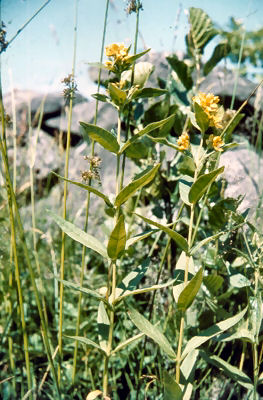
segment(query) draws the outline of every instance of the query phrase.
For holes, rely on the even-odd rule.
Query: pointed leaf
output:
[[[123,349],[133,342],[141,339],[144,335],[144,333],[140,333],[126,340],[118,345],[111,353],[111,355],[112,355]]]
[[[110,99],[109,100],[108,96],[98,93],[93,94],[91,96],[97,100],[104,102],[108,102]]]
[[[178,77],[187,90],[191,89],[193,85],[193,82],[191,74],[191,68],[183,61],[179,60],[177,56],[174,54],[170,57],[166,57],[167,60],[171,66],[178,76]]]
[[[98,239],[82,230],[73,224],[65,220],[51,211],[47,210],[47,212],[54,220],[60,227],[64,232],[74,240],[95,251],[96,252],[106,258],[108,258],[107,253],[107,251],[104,245]]]
[[[78,336],[73,336],[63,335],[66,337],[75,340],[79,341],[79,342],[84,344],[90,347],[93,347],[102,352],[105,353],[105,352],[98,344],[91,340],[87,338]]]
[[[115,206],[118,207],[120,206],[136,193],[137,190],[145,186],[153,180],[161,164],[157,164],[156,166],[149,169],[147,168],[141,175],[140,173],[140,177],[134,180],[120,191],[115,200]]]
[[[160,121],[150,123],[147,126],[137,133],[122,146],[119,152],[119,154],[121,154],[133,143],[137,140],[144,135],[148,134],[152,131],[156,129],[161,128],[165,125],[169,123],[174,119],[174,115],[172,115],[167,118]]]
[[[55,280],[56,279],[60,282],[62,282],[64,286],[69,287],[69,288],[77,291],[91,296],[103,302],[108,305],[108,303],[106,299],[102,296],[95,290],[89,289],[73,283],[66,280],[63,280],[58,277],[55,276]]]
[[[126,241],[126,233],[125,228],[124,217],[125,216],[121,215],[118,220],[116,224],[116,225],[111,233],[109,240],[107,249],[108,255],[112,260],[116,260],[122,254],[125,249]]]
[[[203,195],[209,187],[215,180],[219,174],[221,174],[224,170],[224,166],[221,167],[207,174],[201,175],[192,186],[189,192],[189,201],[192,203],[196,203]]]
[[[132,99],[144,98],[157,97],[165,94],[169,92],[168,91],[164,89],[154,88],[143,88],[134,92],[134,95],[132,95]]]
[[[199,130],[203,133],[205,133],[209,126],[210,122],[208,115],[207,115],[203,109],[198,103],[194,102],[194,108],[195,116],[195,120],[199,128]]]
[[[122,105],[125,103],[127,96],[126,92],[120,89],[117,85],[113,83],[109,83],[108,86],[109,93],[112,100],[116,105]]]
[[[219,275],[208,275],[203,278],[203,282],[209,291],[214,295],[216,294],[216,293],[221,287],[224,281],[223,277]]]
[[[160,229],[169,235],[178,245],[180,247],[186,252],[188,251],[188,244],[186,240],[183,236],[169,228],[168,227],[151,220],[143,216],[136,213],[133,213],[142,219],[147,223],[151,225],[153,225]]]
[[[190,249],[190,254],[192,255],[202,247],[211,241],[216,239],[220,237],[222,235],[226,233],[227,232],[223,231],[216,234],[206,238],[201,241],[196,245]]]
[[[184,312],[190,307],[196,296],[200,288],[202,282],[203,274],[203,270],[201,267],[198,272],[196,274],[186,286],[181,293],[178,299],[177,305],[177,309],[183,312]]]
[[[183,393],[180,387],[174,379],[164,370],[163,378],[164,386],[164,400],[182,400],[183,398]]]
[[[94,400],[103,393],[101,390],[96,390],[91,392],[87,395],[87,396],[85,400]]]
[[[233,366],[224,360],[219,357],[215,355],[208,356],[204,351],[200,351],[200,355],[205,359],[205,361],[223,370],[227,376],[228,376],[235,382],[236,382],[247,389],[253,390],[253,384],[251,380],[244,372],[237,368],[238,367]]]
[[[98,309],[97,323],[98,325],[99,340],[100,346],[101,347],[103,351],[107,352],[107,348],[109,335],[110,322],[104,305],[103,302],[100,302]]]
[[[104,200],[106,204],[110,207],[113,207],[113,205],[110,201],[108,197],[96,189],[91,186],[77,182],[73,181],[62,176],[61,176],[53,171],[52,172],[53,174],[59,178],[63,179],[63,180],[73,184],[82,188],[92,193],[93,193]]]
[[[116,154],[118,153],[119,149],[119,145],[117,139],[114,134],[102,128],[95,125],[86,123],[84,122],[80,122],[80,124],[84,129],[85,131],[92,140],[96,141],[107,150]]]
[[[118,296],[113,303],[113,305],[119,302],[125,298],[129,296],[137,295],[138,294],[147,293],[158,289],[162,289],[167,287],[173,285],[176,280],[177,279],[173,279],[173,280],[166,282],[168,283],[154,285],[150,287],[143,288],[134,290],[131,291],[127,290],[121,295]],[[111,297],[110,295],[109,302],[111,305]]]
[[[125,58],[125,62],[130,63],[130,64],[137,60],[137,59],[141,57],[150,51],[151,50],[150,48],[140,53],[130,56],[129,56]]]
[[[239,322],[244,316],[247,311],[247,306],[246,308],[236,315],[218,323],[202,331],[196,336],[192,337],[187,343],[182,355],[182,359],[183,358],[191,351],[197,348],[201,345],[215,336],[230,328]]]
[[[176,357],[176,355],[167,339],[157,326],[152,325],[147,319],[134,309],[130,307],[130,311],[128,313],[129,317],[139,330],[148,336],[157,343],[160,347],[170,358],[174,360]]]
[[[155,230],[149,230],[141,233],[127,240],[126,245],[126,249],[133,245],[139,241],[140,241],[150,236],[150,235],[159,231],[158,229],[153,229]]]
[[[222,43],[220,43],[215,47],[212,55],[209,60],[205,63],[203,71],[204,71],[204,75],[207,75],[221,60],[227,56],[231,49],[230,45],[226,42]]]
[[[187,45],[192,48],[200,50],[202,52],[207,43],[218,33],[214,27],[212,22],[210,18],[201,8],[197,8],[191,7],[189,11],[190,32],[189,36],[190,40]]]
[[[189,192],[193,183],[193,179],[192,177],[187,175],[182,175],[179,181],[179,189],[180,197],[183,202],[188,205],[192,205],[191,204],[189,201]]]

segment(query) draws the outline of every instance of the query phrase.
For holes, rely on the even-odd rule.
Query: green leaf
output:
[[[195,120],[198,126],[200,131],[203,133],[205,133],[209,126],[210,122],[209,118],[205,111],[203,109],[198,103],[194,102],[194,108],[195,116]]]
[[[125,102],[127,98],[127,96],[126,92],[120,89],[117,85],[113,83],[109,83],[108,86],[109,93],[112,100],[116,105],[123,105]]]
[[[226,233],[225,231],[222,231],[216,234],[211,236],[204,239],[198,243],[193,247],[191,248],[189,253],[192,255],[196,253],[199,249],[211,241],[216,239],[218,238],[222,235]]]
[[[129,83],[129,87],[131,87],[130,93],[134,93],[134,89],[141,88],[145,85],[154,68],[153,64],[149,62],[139,62],[134,65],[134,70],[130,69],[123,72],[122,71],[121,77],[121,81],[125,81]],[[132,82],[132,88],[131,85],[131,80]]]
[[[183,61],[179,60],[177,56],[174,54],[170,57],[166,57],[167,61],[168,61],[172,68],[176,73],[178,77],[187,90],[191,89],[193,85],[193,82],[191,74],[191,68]]]
[[[98,313],[97,320],[98,328],[99,340],[100,346],[103,351],[107,352],[109,334],[110,324],[110,322],[103,302],[100,302],[98,309]]]
[[[196,368],[197,360],[198,360],[199,350],[194,350],[188,353],[188,354],[183,361],[180,368],[186,381],[193,381],[195,368]]]
[[[108,131],[104,129],[93,124],[89,124],[84,122],[80,122],[80,124],[91,139],[98,142],[99,144],[107,150],[116,154],[118,153],[119,149],[119,145],[115,135]]]
[[[56,279],[60,282],[62,282],[64,286],[69,287],[69,288],[85,294],[90,295],[103,302],[108,305],[108,303],[106,299],[102,296],[95,290],[89,289],[65,280],[60,279],[60,278],[55,276],[55,280]]]
[[[178,246],[184,250],[186,252],[188,252],[188,244],[186,240],[183,236],[178,233],[167,227],[143,216],[136,213],[133,213],[136,215],[147,223],[151,225],[155,226],[160,229],[166,233],[176,242]]]
[[[90,347],[93,347],[102,352],[105,354],[105,351],[96,343],[91,340],[84,337],[77,336],[73,336],[63,335],[66,337],[75,340],[79,341],[79,342],[84,344]]]
[[[135,91],[131,98],[132,99],[146,98],[157,97],[165,94],[169,92],[168,91],[164,89],[154,88],[143,88],[141,89],[137,89],[139,90]]]
[[[207,355],[204,351],[200,351],[200,354],[205,361],[215,366],[224,371],[224,373],[228,376],[235,382],[236,382],[247,389],[253,390],[253,384],[251,380],[244,372],[237,368],[238,367],[233,366],[219,357],[215,355],[210,355],[212,356]]]
[[[146,145],[143,141],[139,139],[128,147],[125,152],[126,156],[132,159],[147,159],[149,151],[149,146]]]
[[[115,260],[122,255],[123,251],[125,250],[126,240],[126,233],[125,228],[124,217],[125,216],[121,215],[118,220],[110,236],[107,249],[108,255],[112,260]]]
[[[181,293],[178,299],[177,305],[177,309],[180,311],[184,312],[190,307],[196,296],[200,288],[202,282],[203,274],[203,270],[201,267],[198,272],[196,274],[186,286]]]
[[[217,176],[223,172],[224,170],[224,166],[221,167],[207,174],[201,175],[192,186],[189,192],[189,201],[192,203],[196,203],[203,195],[207,190],[212,183],[216,180]]]
[[[147,293],[158,289],[162,289],[167,287],[173,285],[175,281],[175,279],[168,281],[167,283],[154,285],[150,287],[143,288],[130,291],[128,290],[126,290],[113,301],[115,302],[112,302],[112,296],[110,296],[109,301],[110,304],[115,304],[119,302],[125,298],[129,296],[133,296],[138,294]]]
[[[214,295],[216,294],[216,293],[221,287],[224,281],[223,277],[219,275],[208,275],[203,278],[203,282],[209,291]]]
[[[251,286],[251,284],[250,280],[246,278],[243,274],[238,273],[234,273],[236,274],[231,275],[229,279],[230,283],[231,286],[239,288]]]
[[[187,343],[184,349],[182,356],[182,358],[186,357],[187,354],[191,351],[197,348],[207,341],[223,332],[227,330],[236,324],[243,318],[247,311],[247,306],[246,308],[236,315],[218,323],[202,331],[196,336],[192,337]]]
[[[255,338],[256,343],[258,344],[258,339],[262,322],[263,315],[262,304],[261,294],[259,291],[256,296],[250,296],[249,299],[249,317],[250,327],[249,325],[250,330]]]
[[[108,197],[96,189],[91,186],[77,182],[71,180],[63,177],[53,171],[52,170],[52,174],[53,174],[59,178],[64,180],[65,181],[66,181],[80,187],[92,193],[93,193],[104,200],[106,204],[110,207],[113,207],[113,205],[110,201]]]
[[[149,266],[150,260],[148,257],[147,259],[143,261],[141,265],[138,266],[135,270],[130,272],[122,281],[118,287],[116,289],[115,295],[115,299],[119,299],[117,298],[122,295],[127,291],[130,292],[136,289],[140,282],[142,278],[143,278],[147,271]]]
[[[191,7],[189,11],[189,15],[190,31],[189,36],[190,40],[188,43],[188,47],[193,48],[202,52],[207,43],[218,33],[214,27],[212,22],[210,18],[202,9],[198,8]]]
[[[65,220],[51,211],[47,210],[47,212],[67,235],[71,237],[72,239],[93,250],[102,256],[106,258],[108,258],[107,253],[107,251],[104,245],[98,239],[82,230],[73,224]]]
[[[151,50],[150,48],[142,52],[132,56],[129,56],[125,58],[125,62],[129,63],[130,64],[131,64],[139,58],[141,57],[150,51]]]
[[[97,100],[104,102],[108,102],[110,99],[109,100],[108,96],[98,93],[93,94],[91,96]]]
[[[153,230],[149,230],[141,233],[127,240],[126,245],[126,249],[127,249],[131,246],[139,241],[140,241],[150,236],[150,235],[159,231],[159,229],[155,229]]]
[[[151,168],[147,168],[141,175],[140,173],[140,177],[134,180],[120,191],[115,200],[115,206],[118,207],[120,206],[135,194],[137,190],[145,186],[153,180],[161,164],[157,164],[157,165]]]
[[[152,325],[147,319],[134,309],[130,307],[128,314],[130,318],[137,328],[142,332],[148,336],[157,343],[160,347],[171,359],[175,360],[176,356],[176,355],[167,339],[157,326]]]
[[[183,398],[183,393],[179,385],[164,369],[163,377],[164,387],[164,400],[182,400]]]
[[[111,355],[115,354],[119,351],[123,349],[133,342],[141,339],[144,335],[144,333],[140,333],[126,340],[118,345],[111,353]]]
[[[149,124],[144,128],[136,134],[124,144],[121,148],[119,152],[119,154],[122,154],[130,145],[136,141],[141,137],[144,135],[148,134],[152,131],[158,128],[162,128],[165,124],[169,123],[174,120],[174,115],[172,115],[167,118],[160,121],[154,122]]]
[[[183,175],[179,180],[179,189],[180,197],[183,202],[188,205],[192,205],[191,204],[189,201],[189,192],[193,183],[193,179],[192,177],[187,175]]]
[[[215,47],[212,55],[209,60],[205,63],[203,71],[204,73],[204,75],[209,75],[208,74],[221,60],[227,56],[231,49],[230,45],[226,42],[222,43],[220,43]]]

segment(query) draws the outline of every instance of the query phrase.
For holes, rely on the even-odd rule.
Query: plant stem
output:
[[[180,382],[180,370],[181,358],[182,348],[184,333],[185,313],[183,312],[181,317],[178,344],[176,362],[176,381],[178,385]],[[195,205],[193,202],[190,207],[190,218],[188,234],[188,240],[187,240],[189,248],[190,248],[192,244],[193,224],[194,217]],[[200,144],[198,150],[197,156],[196,167],[194,177],[194,181],[192,182],[196,182],[198,176],[199,168],[201,162],[200,157],[200,153],[203,143],[203,135],[202,133]],[[188,280],[188,274],[190,257],[187,253],[186,256],[186,262],[184,276],[184,286],[186,287]]]
[[[107,396],[108,390],[108,368],[109,360],[112,348],[113,337],[114,327],[114,315],[115,313],[114,308],[110,311],[110,323],[108,341],[107,349],[107,353],[105,356],[104,361],[103,384],[103,396]],[[116,294],[117,272],[116,260],[113,260],[111,264],[111,291],[112,303],[113,305],[115,300]],[[116,166],[116,191],[115,195],[117,196],[119,193],[121,185],[120,166],[120,155],[117,155]],[[121,112],[119,109],[118,118],[117,140],[120,145],[121,139]],[[114,220],[114,226],[117,222],[119,217],[120,207],[116,208]]]
[[[63,314],[64,292],[64,286],[61,280],[60,283],[60,297],[59,320],[58,345],[59,349],[58,351],[59,355],[58,376],[58,381],[59,387],[61,382],[61,367],[63,359],[62,339],[63,321]],[[70,95],[68,115],[67,137],[66,148],[66,155],[64,175],[68,179],[69,158],[70,148],[71,130],[72,116],[73,100],[74,94],[72,89]],[[77,26],[78,4],[78,0],[75,0],[75,10],[74,33],[73,60],[72,63],[72,79],[74,82],[75,72],[76,57],[77,37]],[[65,250],[65,239],[66,237],[64,231],[62,231],[61,259],[60,272],[60,279],[64,281]],[[67,181],[64,181],[64,190],[63,213],[63,218],[66,219],[67,209],[66,210],[67,196]]]

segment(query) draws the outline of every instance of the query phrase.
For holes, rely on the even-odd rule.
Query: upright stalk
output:
[[[59,319],[58,346],[59,348],[58,353],[59,353],[58,376],[58,384],[60,387],[61,379],[61,367],[63,359],[62,342],[63,318],[64,291],[64,286],[62,282],[64,279],[65,252],[65,239],[66,237],[64,231],[62,231],[61,259],[60,274],[60,296]],[[69,158],[70,148],[71,130],[73,102],[74,94],[73,89],[70,93],[69,107],[68,114],[67,138],[66,147],[66,155],[64,175],[66,179],[68,177]],[[75,73],[76,55],[77,33],[77,22],[78,4],[78,0],[75,0],[75,11],[74,34],[74,46],[73,51],[72,74],[72,79],[74,82]],[[64,181],[64,190],[63,213],[63,218],[66,219],[67,209],[66,211],[67,193],[67,181]]]
[[[103,33],[100,58],[100,63],[102,63],[105,44],[106,31],[109,5],[109,0],[106,0],[106,8],[105,12]],[[81,314],[82,292],[79,292],[77,317],[76,326],[75,336],[79,336],[79,331]],[[75,343],[73,360],[72,379],[72,383],[75,382],[77,361],[78,349],[78,342],[76,339]],[[82,246],[82,256],[81,269],[80,284],[81,288],[83,286],[85,267],[86,246]],[[84,229],[86,232],[88,228],[89,217],[90,199],[90,192],[88,192],[86,206],[86,213]],[[98,99],[96,99],[96,104],[94,120],[95,126],[97,122],[98,110]],[[99,93],[100,89],[101,73],[101,69],[100,67],[98,78],[98,85],[97,92]],[[92,158],[95,154],[95,143],[92,139],[91,154]],[[91,180],[90,178],[87,185],[91,185]]]
[[[110,311],[110,320],[109,335],[108,340],[107,353],[104,358],[103,386],[103,395],[107,397],[108,389],[108,376],[109,374],[108,367],[110,355],[112,348],[113,337],[114,325],[114,313],[115,315],[114,309]],[[116,265],[116,259],[111,264],[111,291],[112,303],[113,305],[115,300],[116,294],[117,270]],[[119,193],[121,185],[120,166],[120,156],[118,153],[116,161],[116,197]],[[118,119],[117,140],[120,145],[121,142],[120,138],[121,132],[121,114],[119,109]],[[120,207],[117,207],[115,214],[114,223],[116,224],[118,220],[120,211]]]
[[[182,314],[180,322],[180,326],[178,344],[176,362],[176,381],[178,385],[180,382],[180,373],[181,357],[183,341],[184,334],[185,314],[183,311]],[[193,202],[190,207],[190,218],[188,234],[188,247],[190,248],[192,244],[193,226],[194,217],[195,205]],[[194,183],[197,179],[199,170],[200,160],[200,151],[202,147],[203,143],[203,134],[202,134],[200,143],[198,151],[197,158],[196,167],[194,177]],[[187,253],[186,258],[186,262],[184,276],[184,284],[186,287],[188,280],[189,265],[190,257]]]

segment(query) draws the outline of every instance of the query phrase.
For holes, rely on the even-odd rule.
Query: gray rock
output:
[[[245,196],[238,210],[242,212],[249,208],[250,210],[250,215],[254,217],[258,215],[263,222],[263,210],[259,202],[260,198],[263,193],[263,182],[261,178],[263,171],[263,159],[259,157],[259,156],[252,147],[250,148],[248,143],[240,147],[223,153],[220,160],[220,164],[225,166],[224,176],[227,182],[227,186],[225,192],[225,197],[231,197],[236,198],[239,196]]]
[[[96,102],[94,99],[94,101],[82,103],[78,104],[73,107],[72,119],[71,132],[77,135],[81,135],[81,127],[79,123],[80,121],[88,123],[94,123],[94,119]],[[117,126],[117,112],[111,105],[107,103],[103,103],[99,102],[98,111],[98,116],[97,125],[105,129],[110,130]],[[59,117],[53,118],[45,122],[47,126],[53,129],[61,130],[65,133],[67,131],[68,121],[68,117],[64,114]]]

